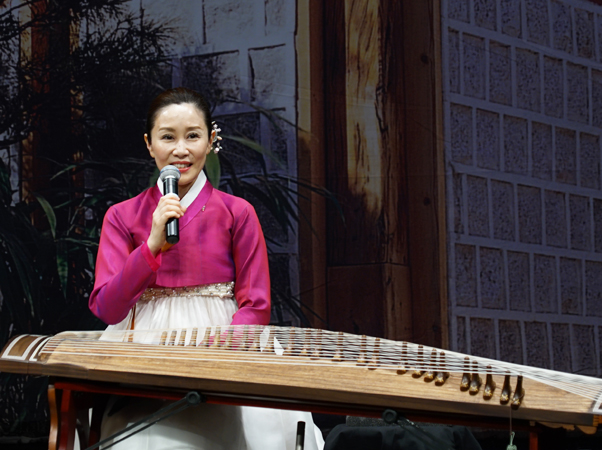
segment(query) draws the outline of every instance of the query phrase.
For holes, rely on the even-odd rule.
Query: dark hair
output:
[[[157,96],[150,104],[147,115],[146,132],[149,142],[151,141],[151,132],[156,120],[156,118],[160,110],[173,104],[189,103],[194,105],[197,109],[203,113],[205,120],[208,132],[211,133],[211,123],[212,123],[210,107],[208,103],[203,96],[199,93],[190,89],[181,87],[166,90]]]

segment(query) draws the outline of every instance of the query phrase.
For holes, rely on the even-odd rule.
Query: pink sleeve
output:
[[[95,285],[89,299],[89,308],[96,316],[108,324],[115,324],[123,320],[146,288],[156,277],[156,272],[160,265],[161,254],[155,259],[145,243],[134,249],[129,232],[121,220],[116,210],[112,207],[107,212],[104,218],[95,270]]]
[[[253,208],[249,205],[236,220],[233,232],[233,257],[236,269],[235,294],[239,307],[233,318],[232,325],[247,324],[256,324],[265,325],[269,323],[271,310],[270,287],[269,269],[266,245],[260,223]]]

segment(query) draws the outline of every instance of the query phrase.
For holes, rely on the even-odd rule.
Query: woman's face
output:
[[[154,159],[159,170],[168,165],[173,165],[179,169],[181,176],[179,182],[179,194],[181,198],[186,194],[195,181],[205,165],[206,158],[211,149],[212,138],[206,125],[204,114],[192,104],[187,103],[169,105],[159,110],[156,116],[154,125],[151,131],[151,139],[145,134],[144,138],[150,154]]]

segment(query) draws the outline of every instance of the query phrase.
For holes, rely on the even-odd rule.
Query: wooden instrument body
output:
[[[492,375],[497,387],[490,399],[483,398],[483,389],[474,394],[460,388],[462,373],[451,372],[446,382],[439,386],[413,373],[411,366],[404,374],[390,364],[372,365],[333,361],[331,355],[327,358],[305,355],[287,356],[268,349],[245,350],[212,348],[201,346],[135,344],[128,342],[112,342],[90,348],[71,344],[78,335],[65,333],[52,338],[29,336],[19,336],[9,343],[0,355],[0,371],[60,377],[78,380],[110,382],[133,386],[192,390],[219,395],[264,399],[285,404],[300,403],[311,406],[329,405],[343,410],[362,411],[380,411],[389,408],[407,412],[422,412],[449,415],[522,419],[526,420],[590,426],[596,426],[599,419],[598,401],[568,392],[525,377],[522,384],[525,394],[519,407],[514,409],[509,402],[501,402],[500,395],[505,377],[501,375]],[[516,377],[512,376],[512,388],[516,386]]]

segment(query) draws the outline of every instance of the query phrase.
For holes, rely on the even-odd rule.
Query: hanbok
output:
[[[97,261],[95,287],[90,297],[90,309],[109,325],[106,334],[114,330],[153,330],[237,324],[268,324],[270,309],[268,260],[263,234],[254,210],[246,201],[214,189],[202,173],[181,202],[188,209],[180,221],[180,242],[154,258],[144,241],[150,234],[152,215],[161,196],[160,186],[154,186],[136,197],[111,207],[105,216]],[[219,450],[232,449],[265,450],[294,450],[298,420],[306,423],[305,444],[306,450],[320,450],[324,443],[320,431],[314,424],[310,413],[264,408],[201,404],[169,418],[117,444],[111,448],[152,450],[185,449]],[[102,438],[106,437],[147,416],[165,404],[161,401],[135,399],[122,404],[111,402],[105,412],[102,427]]]

